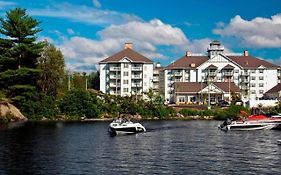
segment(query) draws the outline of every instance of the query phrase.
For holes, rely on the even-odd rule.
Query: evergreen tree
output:
[[[0,76],[1,90],[5,91],[5,92],[8,97],[12,97],[21,96],[14,99],[20,100],[25,92],[28,92],[36,90],[37,81],[40,71],[37,67],[37,58],[39,57],[43,47],[43,43],[36,42],[36,34],[42,30],[38,28],[39,22],[31,17],[27,14],[25,9],[17,8],[6,12],[6,18],[0,18],[0,34],[2,34],[3,38],[0,38]]]

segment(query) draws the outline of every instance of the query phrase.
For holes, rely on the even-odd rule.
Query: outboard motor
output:
[[[226,126],[231,124],[231,119],[228,118],[218,127],[223,130],[227,130],[227,127]]]

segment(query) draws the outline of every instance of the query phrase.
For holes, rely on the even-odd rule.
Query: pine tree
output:
[[[5,93],[8,97],[18,101],[24,98],[23,95],[24,93],[37,90],[37,84],[38,78],[40,71],[37,67],[37,60],[41,52],[43,47],[43,43],[36,42],[36,34],[42,30],[38,28],[39,22],[31,17],[27,14],[25,9],[20,8],[16,8],[16,9],[8,11],[5,18],[0,18],[0,34],[2,34],[2,38],[0,38],[0,83],[1,85],[0,90]]]

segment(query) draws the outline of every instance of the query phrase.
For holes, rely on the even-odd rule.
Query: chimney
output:
[[[249,56],[249,53],[246,49],[244,52],[244,56]]]
[[[192,54],[192,52],[188,51],[186,51],[186,56],[191,56]]]
[[[133,43],[125,43],[124,48],[125,49],[133,49]]]

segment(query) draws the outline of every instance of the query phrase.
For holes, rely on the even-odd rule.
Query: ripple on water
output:
[[[7,129],[1,130],[0,137],[0,174],[279,174],[281,170],[281,146],[277,146],[276,140],[281,139],[280,131],[225,132],[220,131],[215,127],[220,123],[215,121],[144,121],[143,123],[149,132],[135,135],[116,137],[110,137],[107,132],[108,122],[70,123],[28,123],[18,128]]]

